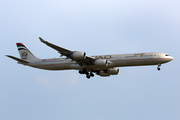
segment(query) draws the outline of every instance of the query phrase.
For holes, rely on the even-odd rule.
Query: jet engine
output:
[[[107,66],[108,64],[107,60],[103,59],[98,59],[94,61],[94,65],[103,66]]]
[[[110,75],[117,75],[119,73],[119,69],[117,68],[109,68],[111,69],[104,70],[104,72]]]
[[[111,68],[109,69],[97,72],[96,74],[101,76],[102,77],[107,77],[111,75],[117,75],[119,73],[119,69],[117,68]]]
[[[76,51],[72,53],[71,56],[72,58],[78,60],[76,59],[80,59],[81,60],[86,58],[86,53],[84,52]]]
[[[111,76],[103,71],[100,71],[96,74],[99,75],[102,77],[106,77]]]

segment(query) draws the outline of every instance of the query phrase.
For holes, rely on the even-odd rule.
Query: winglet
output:
[[[40,37],[39,36],[40,41],[44,43],[48,42],[44,40]]]

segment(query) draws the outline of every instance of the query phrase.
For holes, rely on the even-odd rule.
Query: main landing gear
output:
[[[161,64],[158,64],[157,70],[160,71],[160,68]]]
[[[81,70],[79,70],[79,73],[82,74],[86,74],[86,76],[89,80],[91,78],[89,77],[94,77],[94,75],[92,71],[90,72],[89,72],[85,69]]]

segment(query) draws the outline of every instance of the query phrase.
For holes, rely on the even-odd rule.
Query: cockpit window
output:
[[[171,56],[167,54],[166,54],[165,56]]]

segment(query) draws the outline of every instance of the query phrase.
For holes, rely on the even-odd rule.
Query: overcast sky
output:
[[[176,0],[87,0],[7,0],[0,0],[0,52],[1,58],[0,67],[0,119],[3,120],[121,120],[180,120],[180,84],[179,63],[180,59],[179,55],[180,35],[180,1]],[[157,71],[157,66],[132,67],[120,68],[119,75],[108,77],[102,77],[96,76],[89,80],[83,75],[78,74],[78,71],[73,70],[65,71],[48,71],[32,68],[18,64],[13,60],[4,56],[7,55],[19,56],[15,42],[21,42],[27,46],[33,54],[40,58],[52,58],[61,56],[56,51],[40,42],[38,36],[48,41],[65,48],[76,51],[84,51],[89,55],[117,54],[147,52],[160,52],[167,53],[174,57],[174,60],[161,66],[161,71]]]

